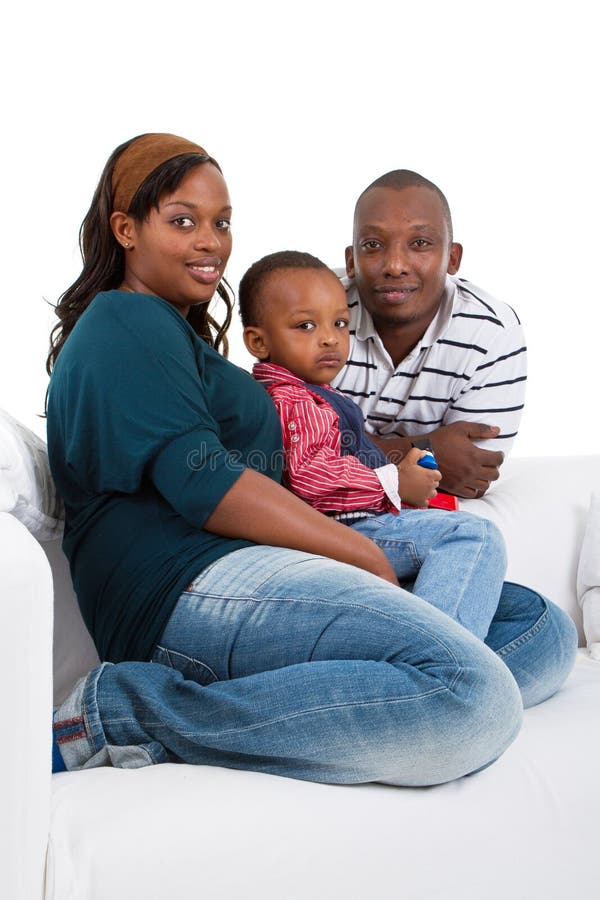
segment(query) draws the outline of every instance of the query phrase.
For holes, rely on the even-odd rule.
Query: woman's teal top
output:
[[[66,509],[64,544],[82,614],[103,661],[148,660],[182,591],[211,562],[252,542],[218,536],[202,526],[247,466],[279,482],[282,464],[281,434],[277,413],[266,391],[246,372],[232,364],[207,345],[173,306],[157,297],[114,290],[99,294],[79,319],[59,355],[51,378],[48,403],[48,448],[52,473]]]

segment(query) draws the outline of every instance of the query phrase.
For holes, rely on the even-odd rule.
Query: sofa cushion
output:
[[[96,900],[142,897],[146,900],[187,897],[303,900],[329,898],[351,900],[458,900],[583,900],[598,896],[597,812],[600,795],[597,762],[600,733],[600,668],[581,650],[573,673],[558,695],[526,712],[522,733],[497,762],[479,773],[435,788],[397,788],[374,784],[348,787],[316,784],[280,777],[213,767],[164,764],[133,770],[102,768],[54,775],[46,897],[50,900],[79,896]]]
[[[583,613],[583,626],[587,645],[592,657],[600,661],[600,493],[593,493],[592,497],[579,562],[577,577],[577,597]]]
[[[11,513],[26,526],[39,541],[50,541],[60,535],[63,525],[63,508],[55,490],[49,467],[46,445],[40,438],[4,411],[0,409],[0,510]]]

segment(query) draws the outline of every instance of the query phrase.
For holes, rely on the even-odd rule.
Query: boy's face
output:
[[[462,245],[450,243],[447,225],[441,200],[435,192],[426,187],[407,187],[399,190],[377,186],[368,192],[360,202],[355,216],[353,246],[346,249],[346,262],[348,275],[355,278],[361,300],[372,316],[376,327],[387,329],[409,325],[422,335],[438,310],[444,290],[446,273],[455,274],[458,270],[462,253]]]
[[[248,351],[259,359],[285,367],[304,380],[311,383],[329,383],[343,367],[349,352],[349,317],[344,288],[334,273],[327,269],[287,269],[275,270],[264,279],[260,292],[260,326],[247,326],[243,332]]]

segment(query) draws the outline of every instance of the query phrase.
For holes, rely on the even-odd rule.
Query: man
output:
[[[332,384],[359,403],[370,435],[391,456],[406,453],[412,445],[433,449],[443,476],[441,488],[464,498],[480,497],[499,476],[499,468],[516,435],[523,407],[526,376],[526,347],[520,322],[514,310],[457,276],[463,247],[454,241],[449,205],[438,187],[415,172],[396,169],[373,182],[359,197],[355,210],[353,244],[346,249],[347,297],[351,313],[351,345],[348,363]]]

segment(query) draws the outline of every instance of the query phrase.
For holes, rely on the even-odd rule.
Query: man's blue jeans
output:
[[[427,509],[402,510],[399,515],[385,514],[356,521],[350,525],[377,544],[387,556],[401,584],[413,593],[445,612],[478,637],[484,640],[497,609],[506,570],[506,555],[504,541],[499,529],[487,519],[466,513]]]
[[[128,768],[166,761],[225,766],[329,783],[385,782],[400,785],[432,785],[478,770],[496,759],[519,733],[523,703],[538,703],[557,690],[572,666],[576,644],[575,627],[565,614],[535,593],[511,584],[505,587],[485,644],[430,604],[359,569],[316,556],[280,548],[255,546],[234,552],[205,569],[181,597],[150,663],[103,664],[82,680],[54,715],[55,734],[68,769],[110,764]]]

